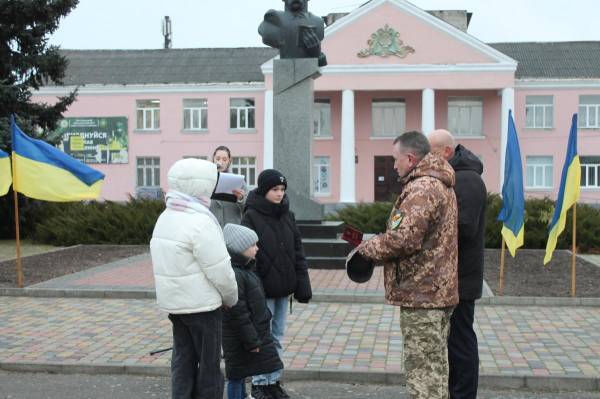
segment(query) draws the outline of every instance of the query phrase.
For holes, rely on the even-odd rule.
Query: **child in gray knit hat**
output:
[[[244,226],[233,224],[226,224],[223,229],[226,246],[231,258],[238,286],[238,303],[223,313],[223,321],[222,342],[225,360],[226,375],[228,380],[227,389],[227,399],[244,399],[246,395],[244,383],[245,377],[282,370],[283,364],[280,359],[271,334],[271,313],[267,306],[264,291],[261,280],[254,272],[258,238],[254,231]],[[269,399],[265,397],[255,399]]]

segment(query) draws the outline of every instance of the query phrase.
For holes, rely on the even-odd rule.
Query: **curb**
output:
[[[479,387],[493,389],[526,389],[556,391],[573,391],[600,392],[600,377],[511,375],[505,374],[481,374],[479,378]],[[156,366],[150,365],[144,366],[120,364],[87,364],[65,363],[48,363],[32,362],[28,363],[0,362],[0,370],[15,372],[39,372],[59,374],[73,374],[106,375],[104,374],[155,376],[169,377],[171,372],[169,366]],[[306,369],[285,369],[284,376],[289,381],[301,381],[306,380],[345,383],[379,384],[388,385],[405,385],[405,373],[395,372],[379,372],[344,370]]]
[[[42,288],[0,288],[0,296],[13,297],[67,298],[126,299],[156,299],[154,290],[138,289],[64,289]],[[554,297],[531,297],[495,296],[493,297],[484,297],[476,301],[476,305],[507,306],[569,306],[600,307],[600,298],[576,298]],[[317,291],[313,296],[312,302],[340,303],[384,304],[385,300],[382,294],[357,294],[351,295],[340,293],[321,293]]]

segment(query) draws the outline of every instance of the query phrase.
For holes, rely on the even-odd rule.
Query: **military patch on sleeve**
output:
[[[391,219],[390,228],[392,230],[396,230],[400,225],[404,217],[404,215],[401,210],[397,210],[394,214]]]

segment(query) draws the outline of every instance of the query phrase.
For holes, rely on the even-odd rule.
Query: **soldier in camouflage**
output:
[[[395,160],[394,167],[401,178],[403,189],[396,201],[389,218],[386,232],[362,243],[358,250],[362,255],[384,264],[384,276],[386,299],[390,304],[401,307],[401,326],[404,342],[404,364],[408,394],[411,399],[448,399],[448,366],[447,343],[449,323],[453,308],[458,302],[457,249],[457,203],[453,188],[455,181],[454,170],[441,155],[431,153],[427,138],[421,132],[407,132],[395,139],[392,152]]]

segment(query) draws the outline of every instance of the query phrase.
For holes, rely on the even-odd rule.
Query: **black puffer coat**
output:
[[[230,379],[239,379],[249,376],[268,373],[284,368],[283,364],[278,355],[272,336],[270,327],[271,313],[267,306],[262,284],[259,278],[252,270],[254,262],[244,265],[245,259],[240,256],[232,255],[232,261],[238,286],[238,303],[230,309],[223,311],[222,345],[224,352],[226,375]],[[260,348],[258,352],[249,352],[256,347]]]
[[[307,303],[313,296],[300,234],[296,225],[293,213],[289,211],[289,201],[286,194],[280,204],[272,203],[254,190],[249,193],[241,224],[254,230],[259,238],[257,260],[257,273],[261,279],[268,298],[276,298],[288,296],[293,293],[295,298],[300,302]]]
[[[485,218],[487,191],[481,175],[483,171],[483,164],[473,153],[461,145],[458,145],[455,150],[455,156],[448,161],[455,171],[455,192],[458,204],[458,260],[459,294],[460,300],[470,300],[479,299],[482,294],[485,235]]]

